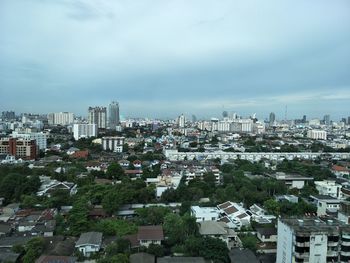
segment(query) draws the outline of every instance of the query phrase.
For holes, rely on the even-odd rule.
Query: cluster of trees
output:
[[[37,192],[41,184],[40,181],[39,176],[35,174],[32,170],[26,167],[20,166],[0,166],[0,196],[5,198],[5,203],[16,202],[20,202],[22,195],[29,195]]]
[[[316,213],[316,207],[307,203],[303,200],[302,199],[297,203],[293,203],[286,201],[279,202],[273,199],[270,199],[266,201],[265,200],[264,205],[265,209],[270,213],[275,215],[278,216],[302,216],[306,214],[307,213]]]

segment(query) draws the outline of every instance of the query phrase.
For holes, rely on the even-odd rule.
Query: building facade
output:
[[[103,137],[102,140],[102,146],[104,151],[108,150],[119,153],[123,152],[123,147],[125,139],[124,137]]]
[[[322,130],[309,130],[307,134],[307,137],[311,139],[318,140],[327,140],[327,132]]]
[[[320,263],[335,262],[345,263],[350,261],[350,227],[337,220],[323,220],[317,217],[308,217],[310,218],[298,219],[294,218],[284,219],[279,219],[278,222],[277,249],[277,257],[276,262],[283,263],[306,262],[316,262]]]
[[[108,111],[108,127],[111,129],[116,129],[116,125],[117,127],[120,123],[119,107],[119,103],[114,101],[113,102],[109,104]]]
[[[98,133],[97,124],[74,124],[73,127],[73,135],[75,140],[80,140],[78,139],[83,138],[96,137]]]
[[[39,150],[45,150],[47,147],[47,134],[46,134],[42,132],[38,132],[22,133],[14,131],[11,135],[14,138],[22,138],[28,140],[35,140],[36,142],[37,147],[38,145]]]
[[[8,154],[16,157],[17,158],[27,159],[32,160],[36,158],[37,156],[37,147],[36,142],[35,140],[19,138],[2,138],[0,141],[0,154]]]
[[[74,121],[74,114],[69,112],[60,112],[56,113],[49,113],[47,117],[48,117],[48,124],[51,125],[61,125],[63,126],[72,124]]]
[[[89,124],[96,124],[98,129],[106,129],[107,127],[107,111],[106,107],[89,107],[88,112],[88,120]]]

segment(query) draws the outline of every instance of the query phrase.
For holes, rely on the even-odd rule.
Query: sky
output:
[[[275,112],[278,119],[283,119],[287,108],[287,118],[300,118],[305,114],[310,118],[331,114],[332,119],[350,116],[350,1],[346,0],[219,0],[49,0],[0,0],[0,110],[41,113],[67,111],[86,116],[88,106],[106,106],[112,101],[119,101],[121,114],[125,116],[171,118],[183,113],[188,116],[195,114],[198,118],[217,117],[224,111],[232,111],[244,116],[256,113],[260,119],[267,118],[270,112]]]

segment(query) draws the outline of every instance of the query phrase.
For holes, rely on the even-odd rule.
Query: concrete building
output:
[[[96,124],[97,126],[97,128],[106,129],[107,127],[107,111],[106,107],[89,107],[88,112],[88,120],[89,124]]]
[[[215,207],[207,207],[191,206],[191,215],[196,218],[196,222],[211,221],[217,221],[219,218],[219,209]]]
[[[178,117],[177,122],[177,123],[180,128],[184,128],[185,127],[186,119],[184,115],[182,113],[181,116]]]
[[[4,138],[0,139],[0,154],[8,154],[16,157],[17,158],[33,160],[37,157],[37,147],[36,142],[35,140],[19,138]]]
[[[75,140],[80,140],[78,139],[83,138],[96,137],[98,133],[97,124],[74,124],[73,127],[73,136]]]
[[[47,116],[49,125],[63,125],[63,126],[72,124],[74,121],[74,114],[69,112],[60,112],[56,113],[49,113]]]
[[[339,210],[338,211],[338,220],[343,222],[344,223],[349,225],[350,223],[350,201],[341,201]]]
[[[269,125],[272,126],[274,125],[276,119],[275,114],[276,113],[271,112],[269,116]]]
[[[314,196],[310,196],[310,199],[312,199],[317,208],[317,216],[336,216],[339,209],[340,204],[340,200],[337,199],[333,197],[326,195],[316,195]]]
[[[11,135],[12,138],[22,138],[28,140],[35,140],[39,150],[45,150],[47,147],[47,134],[42,132],[33,132],[25,133],[14,131]]]
[[[110,103],[108,107],[108,127],[111,129],[115,130],[116,128],[120,123],[119,107],[119,103],[114,101]]]
[[[350,227],[337,220],[323,220],[317,217],[300,219],[292,218],[278,220],[277,257],[276,262],[281,263],[308,262],[312,263],[340,262],[342,263],[349,262],[350,258]]]
[[[241,243],[236,233],[233,229],[230,229],[228,225],[224,222],[208,221],[201,221],[203,222],[199,222],[199,234],[203,236],[215,238],[217,238],[221,240],[226,243],[226,244],[229,250],[235,247],[240,247]]]
[[[307,137],[314,140],[327,140],[327,132],[322,130],[309,130],[307,134]]]
[[[77,250],[78,250],[83,253],[84,257],[89,257],[94,253],[98,252],[101,248],[102,244],[102,238],[103,234],[99,232],[85,232],[87,233],[82,233],[75,246]]]
[[[311,177],[302,176],[297,174],[286,174],[283,172],[278,172],[269,176],[279,181],[283,181],[286,185],[287,187],[291,189],[293,188],[302,189],[308,181],[313,181],[313,178]]]
[[[123,152],[123,147],[125,139],[124,137],[102,137],[102,146],[104,151],[108,150],[119,153]]]
[[[342,185],[339,184],[334,181],[328,180],[324,180],[326,181],[315,181],[315,185],[320,195],[328,195],[335,198],[339,199],[343,199],[344,197],[342,192],[341,191]]]

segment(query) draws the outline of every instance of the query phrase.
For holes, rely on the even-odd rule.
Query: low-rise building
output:
[[[228,248],[231,249],[235,247],[240,247],[241,243],[235,231],[230,228],[229,227],[225,222],[209,221],[201,221],[203,222],[199,222],[199,231],[200,235],[220,239],[225,242]]]
[[[334,181],[329,180],[326,180],[322,181],[315,181],[315,185],[320,195],[328,195],[334,197],[334,198],[343,199],[344,197],[341,191],[342,185],[339,184]]]
[[[102,243],[102,240],[103,234],[99,232],[87,232],[81,234],[80,237],[76,243],[75,247],[81,252],[82,252],[85,257],[90,257],[91,255],[92,254],[100,251]]]
[[[284,182],[288,188],[293,189],[291,188],[302,189],[308,181],[313,181],[312,177],[303,176],[296,174],[287,174],[283,172],[278,172],[269,176],[276,179],[276,180]]]
[[[251,216],[243,206],[242,204],[234,203],[230,201],[226,202],[218,205],[217,207],[219,210],[220,216],[219,220],[228,224],[228,226],[234,229],[241,229],[242,226],[246,226],[250,225],[250,222]]]
[[[138,228],[137,239],[137,240],[140,246],[148,247],[151,244],[155,244],[160,245],[164,239],[163,229],[162,226],[141,226]]]
[[[217,221],[219,218],[220,211],[219,210],[217,207],[207,207],[191,206],[191,215],[196,218],[196,222],[211,221]]]

